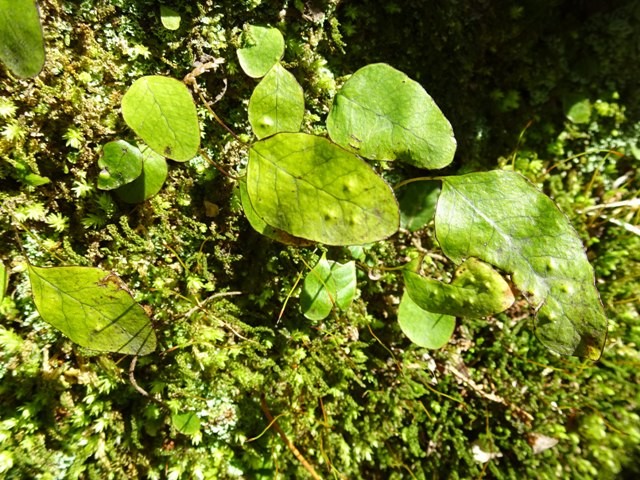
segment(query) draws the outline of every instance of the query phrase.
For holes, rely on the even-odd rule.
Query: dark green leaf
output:
[[[434,218],[437,200],[440,193],[440,183],[433,181],[420,181],[403,186],[400,190],[398,197],[401,215],[400,226],[412,232],[422,229]]]
[[[45,56],[43,35],[37,5],[34,0],[0,0],[0,59],[7,65],[14,75],[21,77],[34,77],[40,73],[44,64]]]
[[[362,160],[324,138],[300,133],[280,133],[254,144],[251,149],[247,173],[247,189],[251,204],[256,213],[265,223],[294,236],[333,245],[364,244],[384,239],[396,232],[399,222],[399,213],[396,200],[389,186]]]
[[[594,284],[594,275],[579,238],[567,219],[550,199],[541,193],[519,174],[505,171],[493,171],[445,178],[436,213],[436,234],[445,254],[458,263],[468,257],[477,257],[512,274],[513,281],[537,309],[536,334],[547,347],[561,354],[574,354],[598,360],[604,347],[607,329],[607,321]]]
[[[102,169],[98,176],[97,187],[104,190],[111,190],[131,182],[141,175],[143,162],[141,153],[139,149],[122,140],[106,143],[103,148],[103,153],[98,162],[98,166]]]
[[[332,141],[368,159],[387,160],[400,160],[422,168],[436,169],[444,167],[452,161],[456,148],[456,143],[451,125],[433,100],[421,86],[401,72],[385,64],[371,64],[356,71],[335,96],[327,121],[327,128]]]
[[[122,100],[122,111],[124,119],[131,129],[138,135],[157,153],[171,159],[178,161],[185,161],[194,157],[198,152],[200,141],[199,124],[195,105],[188,89],[182,82],[172,78],[161,76],[147,76],[137,79],[125,94]]]
[[[164,157],[145,147],[142,152],[142,173],[132,182],[124,185],[115,190],[116,195],[123,201],[127,203],[140,203],[150,198],[158,193],[162,187],[166,179],[168,171],[167,163]]]
[[[55,327],[76,343],[91,350],[137,355],[147,355],[156,349],[156,338],[149,319],[142,307],[135,302],[119,278],[107,271],[98,268],[84,267],[63,267],[43,268],[29,265],[28,269],[35,305],[43,320]]]

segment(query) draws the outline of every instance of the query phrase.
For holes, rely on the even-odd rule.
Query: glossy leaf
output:
[[[142,172],[142,155],[139,149],[122,140],[107,143],[104,145],[102,155],[97,164],[101,169],[97,182],[97,188],[105,190],[111,190],[131,182],[138,178]]]
[[[348,309],[352,302],[356,292],[356,279],[355,262],[350,262],[343,264],[327,260],[324,254],[317,264],[307,275],[304,282],[300,300],[304,316],[312,320],[321,320],[327,317],[335,306],[343,310]]]
[[[458,268],[455,279],[449,284],[432,279],[423,277],[416,273],[408,270],[403,271],[406,292],[417,305],[425,311],[462,317],[483,317],[504,311],[513,304],[514,298],[509,286],[502,276],[489,265],[474,258],[470,258]]]
[[[363,244],[381,240],[396,232],[399,224],[399,213],[396,200],[389,186],[362,160],[324,138],[300,133],[280,133],[254,144],[251,149],[247,172],[247,189],[251,204],[257,215],[267,224],[294,236],[331,245]]]
[[[160,76],[146,76],[136,80],[125,94],[122,100],[122,111],[124,119],[131,129],[139,136],[157,153],[173,160],[184,161],[191,159],[197,154],[200,142],[199,124],[195,105],[188,89],[182,82],[172,78]]]
[[[43,67],[45,59],[44,40],[36,0],[0,0],[0,58],[17,77],[34,77],[39,74]]]
[[[399,325],[404,334],[414,343],[424,348],[437,349],[442,347],[450,340],[455,328],[455,317],[447,315],[429,312],[422,309],[413,301],[406,291],[401,300],[398,310],[398,319]]]
[[[127,203],[140,203],[150,198],[158,193],[164,184],[168,173],[167,163],[164,157],[145,147],[141,153],[142,157],[142,173],[132,182],[122,186],[115,190],[115,192],[119,199]]]
[[[335,96],[327,121],[327,128],[332,141],[368,159],[387,160],[400,160],[421,168],[435,169],[444,167],[452,161],[457,146],[451,125],[434,101],[420,85],[401,72],[386,64],[371,64],[360,69],[351,76]]]
[[[262,138],[281,132],[298,132],[302,124],[304,112],[304,100],[302,88],[292,74],[282,67],[280,63],[276,63],[255,88],[251,96],[248,109],[249,121],[257,137]]]
[[[172,414],[171,419],[173,426],[181,433],[185,435],[194,435],[200,431],[201,423],[200,418],[193,412],[186,413],[176,413]]]
[[[161,5],[160,8],[161,22],[164,27],[169,30],[176,30],[180,27],[181,19],[179,12],[165,5]]]
[[[413,232],[421,229],[427,225],[434,217],[437,200],[440,193],[440,183],[433,181],[422,181],[407,184],[399,190],[398,198],[401,215],[401,219],[400,223],[401,227]]]
[[[570,223],[553,202],[516,172],[493,171],[445,178],[436,213],[436,229],[437,237],[445,254],[457,262],[471,256],[479,258],[512,274],[513,281],[537,309],[535,328],[537,337],[550,349],[562,354],[573,354],[598,359],[603,349],[607,330],[607,321],[594,284],[594,275],[579,238]]]
[[[249,25],[247,30],[243,36],[243,47],[237,50],[238,59],[241,67],[246,74],[253,78],[259,78],[264,76],[282,57],[284,53],[284,39],[280,31],[275,28]]]
[[[61,267],[45,268],[29,265],[28,270],[35,305],[42,319],[59,330],[77,344],[92,350],[137,355],[147,355],[156,349],[156,338],[149,319],[142,307],[135,302],[119,278],[107,271],[98,268],[86,267]]]

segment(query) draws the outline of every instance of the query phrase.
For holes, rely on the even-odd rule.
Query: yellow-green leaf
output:
[[[37,4],[34,0],[0,0],[0,59],[7,65],[14,75],[21,77],[34,77],[41,71],[45,60],[44,42]]]

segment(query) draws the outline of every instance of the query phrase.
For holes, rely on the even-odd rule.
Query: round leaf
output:
[[[169,30],[177,30],[179,27],[181,22],[181,18],[179,13],[173,9],[164,5],[161,5],[160,8],[161,22],[164,27]]]
[[[264,76],[282,57],[284,53],[284,39],[280,31],[274,28],[249,25],[243,36],[243,47],[237,50],[238,59],[241,67],[246,74],[253,78],[259,78]]]
[[[421,168],[435,169],[444,167],[452,161],[457,146],[451,125],[433,100],[421,86],[401,72],[386,64],[371,64],[360,69],[354,73],[335,96],[327,121],[328,134],[334,142],[368,159],[387,160],[400,160]]]
[[[198,152],[200,141],[199,124],[195,105],[187,87],[181,82],[175,79],[161,76],[148,76],[137,79],[122,98],[122,111],[124,119],[129,126],[139,136],[157,153],[171,159],[178,161],[185,161],[194,157]]]
[[[140,176],[132,182],[122,186],[115,190],[116,195],[123,201],[127,203],[140,203],[150,198],[158,193],[162,187],[166,179],[168,171],[166,159],[146,147],[142,154],[142,172]]]
[[[335,305],[343,310],[348,309],[352,302],[356,292],[356,277],[355,262],[350,262],[343,264],[327,260],[324,254],[317,264],[307,275],[304,282],[300,300],[304,316],[312,320],[322,320],[328,316]]]
[[[607,321],[594,284],[594,275],[579,238],[568,220],[551,200],[540,192],[523,177],[515,172],[493,171],[444,178],[442,191],[436,210],[436,234],[445,254],[456,262],[473,255],[512,274],[513,281],[537,309],[536,322],[536,335],[548,348],[561,354],[573,354],[598,360],[604,347],[607,330]]]
[[[247,171],[247,190],[251,204],[256,213],[265,223],[294,236],[331,245],[363,244],[381,240],[396,232],[399,224],[399,210],[392,190],[364,161],[324,138],[301,133],[280,133],[254,144],[251,149]]]
[[[194,435],[200,431],[201,423],[200,418],[193,412],[186,413],[176,413],[171,416],[171,420],[174,427],[181,433],[185,435]]]
[[[35,305],[42,319],[59,330],[77,344],[96,351],[121,353],[135,355],[147,355],[156,349],[156,338],[149,319],[142,307],[135,302],[120,279],[111,273],[98,268],[84,267],[63,267],[43,268],[29,265],[28,270]]]
[[[418,182],[410,183],[401,188],[398,198],[401,214],[401,227],[413,232],[421,229],[427,225],[434,217],[437,200],[440,193],[440,183],[433,181],[422,181]]]
[[[296,132],[300,130],[304,114],[304,100],[302,88],[298,83],[294,76],[277,62],[256,87],[251,96],[248,109],[249,121],[257,137],[262,138],[281,132]]]
[[[106,143],[103,148],[103,153],[98,162],[101,171],[98,176],[97,187],[103,190],[111,190],[131,182],[138,178],[142,172],[142,154],[137,148],[122,140]]]
[[[6,64],[13,74],[19,77],[34,77],[40,73],[44,64],[45,56],[43,35],[37,6],[35,0],[0,0],[0,59]]]
[[[434,313],[423,310],[411,299],[409,295],[405,292],[401,300],[398,311],[398,319],[399,325],[404,334],[414,343],[424,348],[437,349],[443,347],[450,339],[455,328],[455,317],[447,315]]]

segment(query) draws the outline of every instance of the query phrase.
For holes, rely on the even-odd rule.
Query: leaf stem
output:
[[[396,190],[411,183],[422,181],[428,181],[441,180],[445,177],[442,176],[428,177],[424,176],[426,177],[417,177],[404,180],[400,182],[393,187],[394,190]]]

